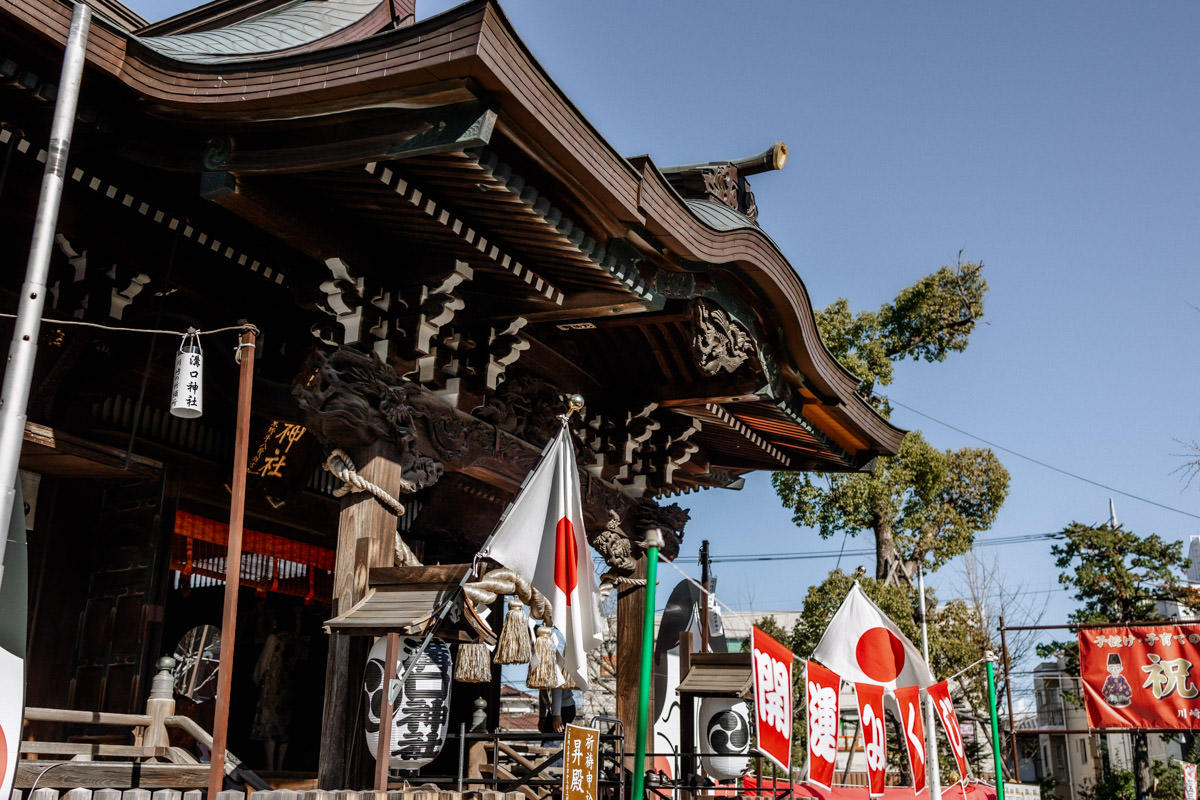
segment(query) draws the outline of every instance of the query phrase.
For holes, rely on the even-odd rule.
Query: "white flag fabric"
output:
[[[811,657],[839,674],[844,680],[855,683],[868,683],[894,689],[898,686],[914,686],[927,687],[935,682],[930,669],[918,649],[864,592],[856,582],[834,616]]]
[[[585,534],[578,471],[568,429],[565,425],[542,454],[541,458],[502,517],[488,546],[479,554],[494,560],[522,576],[546,596],[552,605],[554,626],[565,638],[563,658],[565,668],[580,689],[587,689],[586,653],[601,644],[604,629],[599,610],[599,592]]]

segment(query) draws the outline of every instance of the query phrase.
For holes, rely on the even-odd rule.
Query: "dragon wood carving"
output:
[[[693,337],[692,342],[698,365],[706,375],[713,376],[722,370],[731,373],[756,354],[756,346],[750,334],[725,311],[713,304],[698,300],[693,305]]]
[[[442,465],[435,460],[414,450],[417,422],[429,414],[419,386],[396,375],[392,369],[377,358],[348,348],[340,348],[331,352],[317,354],[306,366],[307,380],[293,389],[293,395],[304,414],[309,428],[327,448],[356,449],[380,439],[394,442],[399,450],[403,477],[419,489],[435,484],[443,473]]]

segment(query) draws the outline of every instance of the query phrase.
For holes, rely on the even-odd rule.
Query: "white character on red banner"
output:
[[[898,687],[895,691],[894,696],[897,704],[913,779],[914,794],[919,794],[926,790],[926,771],[925,737],[920,706],[920,687]]]
[[[756,714],[756,735],[759,750],[785,770],[790,771],[792,712],[792,684],[791,669],[793,658],[791,651],[755,627],[751,635],[752,656]]]
[[[882,686],[860,683],[855,685],[863,733],[864,751],[868,768],[870,795],[876,797],[883,795],[886,780],[886,737],[883,706],[884,692]]]
[[[969,767],[966,759],[961,732],[952,700],[949,694],[947,683],[943,681],[928,687],[929,696],[934,700],[935,709],[945,731],[957,764],[960,776],[960,781],[967,781],[969,774]]]
[[[839,717],[839,700],[840,678],[836,674],[813,661],[809,661],[806,666],[807,710],[807,737],[809,754],[808,765],[808,782],[825,789],[830,788],[835,771]]]

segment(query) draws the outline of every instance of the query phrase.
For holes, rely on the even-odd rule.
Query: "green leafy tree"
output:
[[[841,363],[861,380],[860,394],[878,405],[885,417],[891,412],[884,399],[875,397],[875,388],[892,384],[894,363],[906,359],[936,362],[944,361],[950,353],[965,351],[972,332],[982,316],[987,283],[982,274],[983,263],[962,262],[961,253],[955,266],[944,266],[901,291],[892,302],[882,305],[878,311],[851,312],[847,299],[838,299],[816,315],[818,329],[827,348]]]
[[[1135,783],[1133,773],[1126,771],[1111,771],[1094,782],[1090,782],[1082,787],[1079,792],[1080,800],[1136,800]]]
[[[990,528],[1008,492],[1009,473],[990,450],[974,448],[940,451],[928,444],[918,431],[907,434],[896,457],[879,459],[870,473],[821,474],[782,472],[773,474],[773,484],[784,505],[792,510],[794,524],[815,528],[823,539],[840,533],[852,536],[871,530],[875,540],[877,581],[912,585],[918,564],[931,571],[970,549],[977,533]]]
[[[1176,602],[1187,608],[1200,608],[1200,593],[1180,579],[1190,562],[1182,555],[1182,543],[1165,541],[1157,535],[1140,536],[1119,526],[1108,525],[1092,526],[1074,522],[1061,531],[1062,540],[1051,547],[1059,571],[1059,582],[1073,591],[1078,608],[1070,617],[1074,623],[1125,623],[1162,620],[1159,601]],[[1134,779],[1137,797],[1147,797],[1153,787],[1146,733],[1137,733],[1133,735],[1134,753]],[[1065,652],[1076,669],[1078,662],[1077,643],[1056,642],[1039,648],[1039,653]]]
[[[1159,601],[1173,601],[1189,607],[1200,607],[1200,594],[1180,579],[1189,563],[1182,553],[1182,543],[1168,542],[1155,534],[1143,537],[1121,527],[1108,525],[1091,526],[1073,522],[1062,531],[1063,540],[1050,548],[1059,569],[1059,583],[1073,591],[1078,608],[1071,616],[1071,621],[1077,623],[1154,621],[1163,618],[1158,606]]]
[[[1008,492],[1009,473],[990,450],[972,448],[938,451],[916,432],[908,434],[897,457],[879,459],[871,472],[854,474],[774,473],[773,485],[798,526],[815,527],[823,538],[872,531],[876,545],[876,579],[911,586],[917,564],[933,570],[970,548],[976,534],[990,527]],[[907,359],[937,362],[965,349],[982,313],[987,286],[980,263],[963,263],[961,257],[955,266],[945,266],[900,292],[894,300],[873,311],[851,312],[848,302],[841,298],[816,315],[819,330],[829,351],[861,380],[860,391],[885,416],[891,415],[887,400],[875,395],[875,388],[892,383],[894,363]]]

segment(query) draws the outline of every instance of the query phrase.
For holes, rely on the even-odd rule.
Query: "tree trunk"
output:
[[[886,584],[911,585],[911,580],[904,569],[902,560],[896,546],[890,520],[880,520],[876,519],[873,527],[876,543],[876,579]]]
[[[1137,800],[1148,800],[1152,787],[1152,777],[1148,747],[1148,735],[1144,733],[1134,733],[1133,737],[1135,792]]]

